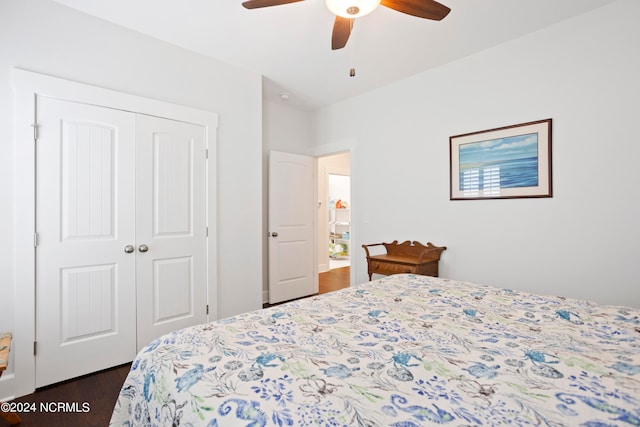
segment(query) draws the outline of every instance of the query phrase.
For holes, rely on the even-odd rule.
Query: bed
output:
[[[439,278],[406,274],[390,276],[354,287],[173,332],[151,343],[137,355],[117,400],[110,425],[115,426],[389,426],[406,427],[442,424],[454,426],[538,425],[543,426],[640,426],[640,308],[597,305],[592,302],[540,295]]]

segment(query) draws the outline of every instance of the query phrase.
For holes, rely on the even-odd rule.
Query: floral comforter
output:
[[[640,426],[640,309],[597,305],[589,302],[527,293],[424,276],[396,275],[339,291],[174,332],[153,342],[139,353],[119,394],[110,424],[114,426],[267,426],[414,426],[443,424],[454,426],[538,425],[543,426]]]

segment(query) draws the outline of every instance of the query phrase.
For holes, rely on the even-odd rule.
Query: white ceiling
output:
[[[264,97],[282,102],[278,95],[282,92],[288,93],[290,106],[309,110],[330,104],[410,76],[537,30],[609,3],[616,0],[439,0],[453,10],[440,22],[426,20],[403,14],[381,6],[370,14],[356,20],[346,49],[331,51],[330,42],[334,17],[325,6],[325,0],[307,0],[291,4],[252,10],[243,9],[240,0],[55,0],[59,3],[167,42],[259,73],[264,76]],[[356,77],[349,77],[350,67],[356,68]]]

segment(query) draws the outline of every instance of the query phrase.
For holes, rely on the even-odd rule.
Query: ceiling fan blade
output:
[[[251,9],[274,6],[292,3],[298,2],[304,0],[247,0],[241,4],[246,8]]]
[[[340,16],[336,16],[334,23],[332,35],[332,50],[342,49],[346,44],[349,38],[353,25],[354,19],[350,18],[345,18]]]
[[[400,12],[418,17],[433,20],[441,20],[448,15],[451,9],[444,5],[434,0],[381,0],[381,5],[382,5]]]

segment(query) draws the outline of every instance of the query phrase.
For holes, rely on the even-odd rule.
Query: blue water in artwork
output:
[[[501,189],[527,187],[535,187],[539,185],[538,166],[539,159],[538,148],[538,133],[531,133],[462,144],[459,148],[460,191],[470,191],[497,190]]]
[[[469,190],[469,183],[465,178],[471,174],[477,177],[478,182],[472,185],[474,190],[482,190],[486,188],[496,188],[495,179],[499,178],[499,188],[509,188],[534,187],[539,185],[538,168],[538,156],[522,158],[507,160],[503,160],[492,162],[485,162],[480,166],[476,166],[460,169],[460,190]],[[485,180],[489,181],[491,178],[493,181],[485,183]]]

